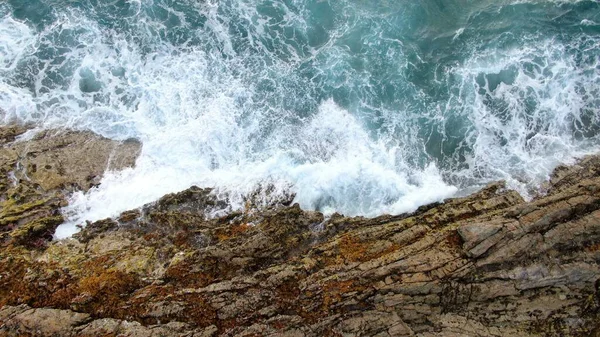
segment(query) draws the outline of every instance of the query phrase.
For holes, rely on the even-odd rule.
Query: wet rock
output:
[[[59,209],[67,204],[66,199],[71,191],[86,190],[98,184],[98,180],[106,169],[118,170],[126,167],[133,166],[140,150],[140,143],[133,140],[124,142],[111,141],[88,132],[63,131],[53,130],[36,133],[24,126],[14,125],[0,128],[0,244],[14,244],[23,245],[33,248],[43,248],[52,237],[57,226],[64,221]]]
[[[133,166],[141,148],[140,143],[134,140],[118,142],[99,137],[89,132],[55,131],[44,131],[34,136],[32,140],[24,142],[17,142],[10,145],[9,150],[15,151],[21,159],[19,163],[23,169],[18,173],[37,184],[46,191],[59,188],[86,190],[98,184],[97,177],[101,177],[105,170],[119,170],[123,168]]]
[[[594,336],[600,329],[600,159],[591,156],[570,167],[559,168],[546,188],[548,193],[528,202],[496,182],[473,195],[423,207],[413,213],[369,219],[335,215],[326,220],[321,213],[304,211],[298,206],[280,202],[214,219],[205,218],[205,210],[227,208],[226,201],[217,199],[210,190],[196,187],[167,196],[143,208],[123,213],[120,217],[91,223],[74,238],[50,243],[46,246],[6,245],[0,247],[0,333],[11,336],[34,331],[39,335],[92,336],[523,336]],[[61,199],[38,199],[47,191],[26,182],[19,192],[5,178],[4,200],[20,200],[2,210],[4,217],[19,217],[4,223],[9,240],[32,240],[28,233],[38,236],[38,221],[52,216]],[[20,129],[0,134],[0,139],[17,139]],[[39,232],[53,230],[51,224],[39,227]],[[18,158],[17,154],[3,153],[6,158]]]

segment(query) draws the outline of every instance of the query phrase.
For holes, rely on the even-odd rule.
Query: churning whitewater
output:
[[[99,187],[73,195],[64,211],[70,222],[60,227],[56,237],[67,237],[76,231],[75,225],[116,215],[193,185],[208,187],[229,200],[231,210],[243,208],[245,196],[262,189],[264,200],[291,193],[303,208],[365,216],[412,211],[418,206],[476,189],[493,180],[504,179],[526,197],[533,195],[555,166],[596,150],[600,144],[600,4],[596,1],[423,0],[417,1],[283,0],[10,0],[0,3],[0,123],[32,123],[38,127],[90,130],[115,140],[138,139],[144,144],[135,168],[106,173]]]

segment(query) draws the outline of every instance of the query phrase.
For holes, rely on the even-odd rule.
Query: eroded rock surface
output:
[[[25,245],[30,247],[43,246],[50,240],[56,227],[64,221],[59,211],[60,207],[66,205],[66,198],[71,191],[86,190],[98,184],[103,173],[108,169],[118,170],[134,165],[140,150],[140,143],[136,141],[116,142],[100,137],[89,132],[60,131],[56,130],[37,132],[18,125],[0,127],[0,245],[5,245],[10,242]]]
[[[349,218],[337,215],[325,219],[320,213],[304,211],[297,206],[275,205],[259,212],[236,213],[217,219],[205,219],[204,210],[220,206],[208,189],[193,188],[167,196],[154,204],[122,214],[118,219],[95,222],[73,238],[34,248],[11,241],[0,248],[0,335],[76,336],[600,336],[600,157],[589,157],[572,167],[559,169],[550,184],[548,194],[528,203],[498,182],[473,195],[423,207],[411,214],[373,218]]]

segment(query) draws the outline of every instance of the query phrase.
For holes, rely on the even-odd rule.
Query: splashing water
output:
[[[115,140],[138,138],[144,145],[135,168],[106,173],[99,187],[84,193],[75,193],[64,211],[71,221],[57,232],[58,237],[70,236],[78,223],[113,216],[193,185],[212,187],[230,200],[232,209],[242,208],[244,195],[270,183],[275,194],[293,192],[302,208],[369,216],[415,210],[419,206],[501,178],[528,198],[556,165],[598,150],[600,141],[600,4],[595,1],[436,1],[208,0],[83,0],[7,0],[0,7],[0,123],[31,122],[43,127],[90,130]]]

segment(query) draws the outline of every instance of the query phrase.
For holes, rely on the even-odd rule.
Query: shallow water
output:
[[[527,198],[558,164],[571,162],[575,157],[598,150],[600,143],[600,3],[596,1],[511,1],[429,0],[425,1],[217,0],[9,0],[0,4],[0,109],[0,123],[33,122],[44,127],[60,127],[91,130],[113,139],[139,138],[144,146],[135,168],[106,174],[99,188],[76,194],[64,211],[71,221],[56,235],[69,236],[77,223],[104,218],[158,199],[162,195],[196,185],[216,188],[216,192],[230,199],[232,210],[243,206],[243,196],[271,183],[277,193],[293,192],[302,208],[369,216],[415,210],[418,206],[503,178]]]

